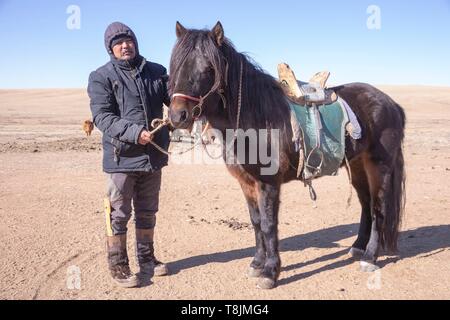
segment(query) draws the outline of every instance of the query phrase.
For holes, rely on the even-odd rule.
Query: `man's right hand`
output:
[[[148,131],[144,129],[143,129],[140,134],[138,141],[139,144],[144,145],[148,144],[153,138],[153,135]]]

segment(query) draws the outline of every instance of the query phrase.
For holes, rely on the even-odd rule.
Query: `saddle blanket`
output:
[[[361,128],[354,113],[349,106],[340,96],[335,102],[327,105],[308,106],[300,105],[294,103],[288,99],[291,111],[291,123],[293,127],[294,139],[299,151],[301,142],[304,152],[304,158],[303,179],[308,180],[322,176],[329,175],[336,175],[345,155],[345,139],[346,127],[350,122],[352,129],[349,133],[353,139],[359,139],[362,133]]]

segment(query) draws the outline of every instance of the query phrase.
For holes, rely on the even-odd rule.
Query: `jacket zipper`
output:
[[[142,78],[140,75],[140,73],[136,67],[132,68],[128,61],[127,62],[133,72],[132,73],[132,74],[138,90],[141,101],[141,104],[144,112],[146,125],[146,129],[149,130],[150,127],[148,121],[148,116],[146,108],[146,102],[143,95],[141,91],[141,88],[137,79],[138,75],[141,79],[141,82],[143,82]],[[150,145],[148,144],[146,145],[148,162],[151,167],[150,155]]]

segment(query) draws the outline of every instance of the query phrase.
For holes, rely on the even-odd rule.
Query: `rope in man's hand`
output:
[[[138,143],[142,145],[145,145],[152,142],[153,139],[156,132],[160,130],[165,126],[169,124],[169,118],[159,119],[158,118],[153,120],[151,123],[151,127],[155,128],[154,129],[150,131],[144,128],[139,134]]]
[[[166,118],[161,119],[157,118],[152,120],[151,125],[154,129],[149,133],[152,134],[152,135],[158,131],[165,126],[169,124],[170,121],[168,117]]]
[[[189,151],[195,148],[198,144],[203,144],[203,140],[200,136],[200,143],[194,143],[191,147],[176,153],[167,151],[151,140],[152,139],[153,139],[154,134],[163,128],[164,126],[169,125],[170,121],[168,117],[161,119],[157,118],[152,120],[151,125],[154,129],[153,130],[149,132],[151,138],[149,142],[148,143],[152,144],[155,148],[164,154],[169,155],[167,156],[174,155],[180,155]],[[210,128],[210,126],[209,121],[202,132],[201,136],[203,136],[206,131]]]
[[[151,125],[154,129],[151,131],[149,133],[153,139],[154,134],[160,130],[165,126],[169,125],[170,121],[168,117],[161,119],[157,118],[152,120]],[[191,147],[186,150],[184,150],[180,152],[175,153],[166,151],[160,146],[153,141],[151,140],[148,142],[153,145],[160,152],[169,156],[174,154],[179,155],[180,155],[191,150],[196,146],[195,144]]]

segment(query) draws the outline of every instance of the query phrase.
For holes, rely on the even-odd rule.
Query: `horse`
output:
[[[278,217],[281,185],[297,178],[296,170],[300,160],[293,144],[288,101],[278,81],[266,72],[245,54],[238,52],[230,40],[224,36],[224,30],[219,20],[212,29],[188,29],[176,21],[176,42],[171,54],[170,65],[169,93],[171,97],[169,115],[172,125],[177,128],[191,128],[193,121],[200,116],[205,118],[213,128],[224,134],[226,130],[279,129],[279,167],[275,174],[263,175],[260,170],[263,165],[259,160],[255,163],[226,163],[227,170],[238,180],[246,200],[255,235],[256,251],[248,270],[248,276],[257,277],[257,286],[263,289],[270,289],[276,286],[281,266],[278,244]],[[356,190],[361,207],[361,214],[358,234],[349,251],[350,257],[360,261],[360,270],[368,272],[378,269],[376,262],[382,248],[395,252],[405,204],[405,176],[403,150],[403,142],[406,117],[402,107],[386,94],[371,85],[363,83],[349,83],[330,88],[350,106],[359,121],[362,131],[362,138],[355,140],[349,136],[345,136],[345,154],[352,185]],[[236,151],[236,139],[231,141],[232,153]],[[224,157],[230,147],[223,144]],[[344,160],[340,167],[346,166]]]

